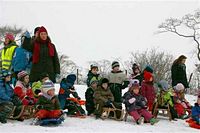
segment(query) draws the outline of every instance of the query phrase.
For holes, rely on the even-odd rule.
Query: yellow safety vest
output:
[[[6,51],[4,48],[1,54],[2,64],[2,69],[4,69],[9,70],[11,66],[12,61],[14,52],[16,47],[18,46],[15,45],[13,46],[12,46],[6,49]]]

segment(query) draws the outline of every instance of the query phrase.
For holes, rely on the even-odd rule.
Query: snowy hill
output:
[[[163,133],[169,132],[171,133],[180,132],[178,133],[186,132],[195,133],[199,132],[199,130],[188,127],[187,123],[183,120],[174,121],[170,122],[167,118],[158,116],[158,118],[160,122],[153,126],[149,124],[140,125],[136,125],[133,121],[131,117],[128,117],[128,118],[127,122],[122,121],[106,120],[96,120],[92,117],[88,117],[84,119],[76,118],[70,118],[66,117],[65,122],[61,125],[57,127],[48,127],[34,126],[30,125],[32,119],[26,120],[23,122],[9,120],[7,124],[0,124],[0,129],[1,133],[11,133],[15,132],[26,133],[32,132],[33,133],[41,133],[45,132],[52,133],[56,133],[79,132],[77,133],[84,132],[132,132],[130,133],[139,132],[143,132],[141,133],[147,132],[152,133],[150,132]],[[77,85],[75,86],[78,92],[82,99],[84,99],[84,95],[86,88],[86,86],[82,85]],[[196,101],[196,97],[188,95],[187,94],[187,98],[191,103],[192,104]],[[56,92],[58,92],[59,85],[56,85]]]

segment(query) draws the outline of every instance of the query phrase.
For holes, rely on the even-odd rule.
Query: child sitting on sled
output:
[[[157,99],[156,103],[159,105],[156,107],[161,108],[168,108],[169,105],[169,109],[171,114],[172,120],[175,120],[175,118],[178,118],[176,110],[174,108],[173,98],[174,94],[173,90],[170,89],[168,84],[167,81],[163,80],[161,80],[158,84],[159,89],[160,89],[158,94],[157,95]],[[154,111],[153,111],[153,113],[159,113]],[[152,109],[155,110],[155,109],[156,108]],[[156,115],[158,114],[153,114]]]
[[[58,97],[61,105],[61,107],[63,110],[68,109],[67,115],[72,116],[81,116],[85,115],[85,111],[84,110],[79,103],[72,100],[71,101],[70,94],[72,94],[74,98],[76,98],[79,102],[81,99],[78,95],[78,94],[75,89],[74,86],[75,81],[76,79],[76,75],[72,74],[71,74],[69,75],[65,78],[63,78],[60,84],[60,88]]]
[[[32,124],[36,124],[39,120],[46,119],[59,118],[62,114],[62,110],[61,110],[59,101],[56,95],[55,94],[55,88],[53,82],[49,80],[46,80],[42,85],[41,94],[40,92],[38,100],[36,104],[36,109],[37,107],[38,111],[35,116],[35,118]]]
[[[17,76],[18,78],[18,80],[14,89],[14,93],[20,98],[24,106],[25,105],[33,105],[35,104],[37,100],[34,97],[34,95],[31,88],[29,84],[29,76],[27,72],[26,71],[23,71],[19,72]]]
[[[143,124],[145,119],[146,122],[150,122],[151,124],[152,125],[158,122],[158,120],[152,117],[154,116],[149,112],[147,110],[147,102],[146,98],[142,96],[139,92],[140,90],[139,81],[140,80],[134,79],[130,81],[129,89],[128,92],[125,93],[123,97],[124,100],[123,101],[125,105],[127,111],[134,119],[138,125]]]
[[[187,119],[191,113],[191,107],[190,103],[186,100],[184,92],[185,88],[183,84],[182,83],[178,83],[174,88],[175,92],[174,100],[175,104],[175,108],[177,112],[179,118],[183,119]],[[188,114],[185,113],[188,112]]]
[[[200,125],[200,95],[199,93],[197,101],[194,105],[194,107],[192,107],[192,118],[195,122],[196,121],[197,124]]]

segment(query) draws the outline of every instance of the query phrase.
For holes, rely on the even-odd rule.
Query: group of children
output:
[[[159,107],[164,107],[169,106],[173,121],[177,118],[185,119],[191,116],[199,124],[200,110],[200,97],[193,108],[186,99],[184,93],[185,89],[183,84],[179,83],[175,86],[173,88],[168,85],[167,81],[163,80],[158,83],[158,91],[156,91],[154,81],[153,70],[149,65],[141,72],[139,68],[135,63],[133,66],[133,73],[129,79],[126,76],[119,68],[120,67],[118,62],[112,62],[112,72],[106,77],[101,77],[98,73],[98,65],[91,65],[91,69],[89,72],[87,82],[88,88],[85,93],[87,115],[90,116],[96,115],[96,119],[102,118],[103,109],[104,107],[122,109],[122,103],[125,104],[126,111],[134,119],[137,124],[141,124],[145,122],[153,124],[157,123],[159,121],[153,115],[155,103],[158,103]],[[76,79],[76,75],[72,74],[67,75],[67,77],[62,79],[58,95],[55,95],[55,87],[53,82],[49,80],[49,77],[47,73],[42,73],[41,76],[40,81],[35,82],[30,85],[29,80],[29,75],[26,71],[22,71],[17,74],[17,81],[13,89],[11,83],[11,72],[2,69],[0,77],[0,123],[6,123],[14,108],[14,115],[18,115],[21,107],[30,105],[35,107],[37,110],[34,120],[39,120],[47,118],[59,118],[67,108],[67,115],[71,116],[82,116],[86,115],[84,109],[78,104],[70,99],[71,95],[78,100],[81,100],[76,91],[74,85]],[[122,89],[126,88],[127,86],[128,90],[122,97]],[[17,119],[23,121],[23,116]]]

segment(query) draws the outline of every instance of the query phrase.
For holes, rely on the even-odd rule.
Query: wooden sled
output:
[[[158,102],[156,102],[153,110],[153,114],[156,119],[157,117],[157,115],[160,114],[162,116],[169,117],[170,122],[172,120],[172,116],[170,110],[169,104],[168,103],[167,108],[162,108],[158,107]]]
[[[122,121],[124,117],[124,110],[122,109],[118,109],[112,104],[111,103],[112,107],[113,108],[109,107],[105,107],[103,108],[103,112],[101,118],[104,119],[110,118],[118,121]],[[117,111],[118,112],[121,114],[119,118],[117,115]]]
[[[11,119],[15,120],[23,117],[25,119],[29,119],[33,117],[36,111],[36,110],[33,105],[22,105],[22,107],[20,113],[16,116],[14,116],[14,113],[16,109],[16,106],[14,106],[13,110],[10,116],[9,115],[9,119]]]

